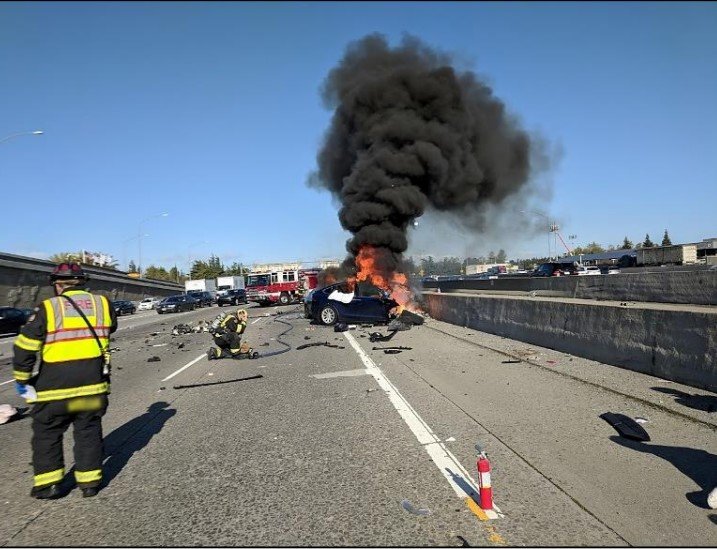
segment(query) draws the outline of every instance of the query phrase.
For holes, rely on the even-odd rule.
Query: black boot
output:
[[[210,347],[206,354],[207,354],[208,361],[209,360],[213,360],[217,358],[216,354],[215,349],[214,347]]]
[[[81,489],[83,497],[93,497],[97,495],[99,491],[99,487],[85,487]]]
[[[31,491],[31,497],[38,499],[56,499],[62,496],[59,483],[47,486],[41,487],[33,487]]]

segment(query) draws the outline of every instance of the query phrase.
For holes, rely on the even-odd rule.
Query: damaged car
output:
[[[318,289],[315,289],[305,296],[304,300],[305,316],[325,325],[333,325],[339,322],[380,324],[387,323],[391,320],[391,312],[398,304],[383,291],[370,284],[358,283],[352,290],[345,281]]]

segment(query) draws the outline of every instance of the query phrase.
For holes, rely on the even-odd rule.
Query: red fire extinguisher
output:
[[[486,454],[479,445],[475,445],[478,452],[477,471],[478,469],[479,483],[480,507],[484,510],[493,510],[493,498],[490,474],[490,463]]]

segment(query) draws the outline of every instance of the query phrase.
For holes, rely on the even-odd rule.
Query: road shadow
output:
[[[152,404],[144,414],[134,418],[111,432],[104,440],[105,458],[103,466],[103,478],[101,488],[107,487],[125,466],[135,453],[147,446],[153,437],[160,432],[168,420],[177,413],[175,409],[170,408],[167,402],[160,401]]]
[[[695,409],[712,413],[717,412],[717,396],[694,394],[690,394],[676,389],[665,387],[652,387],[652,390],[674,396],[676,403]]]
[[[446,470],[453,480],[464,492],[466,497],[469,497],[477,503],[481,502],[480,501],[480,496],[476,491],[466,480],[463,476],[457,473],[453,472],[450,468],[446,468]]]
[[[615,435],[610,437],[612,441],[622,446],[644,453],[652,454],[669,462],[682,473],[694,481],[702,489],[699,491],[687,493],[686,498],[695,505],[707,509],[707,497],[709,493],[717,484],[717,456],[704,450],[685,447],[659,445],[643,442],[635,441]]]

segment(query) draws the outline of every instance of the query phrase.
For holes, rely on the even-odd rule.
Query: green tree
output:
[[[231,266],[224,269],[224,275],[231,276],[241,276],[246,274],[251,271],[241,263],[237,262],[233,262]]]
[[[130,260],[128,268],[128,272],[138,272],[137,269],[137,267],[133,260]]]
[[[421,272],[422,276],[426,276],[433,275],[437,274],[436,269],[436,265],[434,260],[432,256],[428,256],[427,258],[421,258]]]
[[[488,263],[496,263],[496,256],[495,252],[491,250],[489,253],[488,258]]]
[[[667,229],[665,229],[665,230],[661,245],[664,246],[671,246],[672,244],[670,237],[669,237]]]
[[[212,254],[207,261],[199,260],[194,262],[191,268],[191,278],[196,279],[212,279],[223,275],[225,271],[224,267],[221,263],[220,259]]]
[[[148,279],[170,281],[171,279],[170,275],[164,267],[158,267],[151,265],[144,269],[144,277]]]
[[[49,260],[55,263],[74,262],[78,263],[82,263],[82,257],[81,253],[69,252],[60,252],[50,256]]]
[[[632,249],[633,245],[632,241],[629,240],[627,236],[626,235],[622,244],[618,249],[626,250],[628,249]]]
[[[643,247],[646,248],[648,248],[655,247],[655,245],[650,239],[649,234],[646,234],[646,237],[643,243]]]
[[[507,258],[506,251],[502,249],[501,248],[496,256],[496,262],[499,263],[505,263]]]

